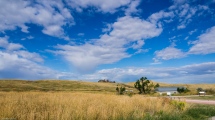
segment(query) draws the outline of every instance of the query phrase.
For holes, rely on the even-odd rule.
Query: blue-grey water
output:
[[[161,92],[170,91],[177,91],[177,87],[160,87],[156,89],[158,90],[157,91]]]

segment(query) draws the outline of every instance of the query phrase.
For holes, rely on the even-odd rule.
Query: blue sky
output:
[[[114,80],[118,82],[129,82],[134,81],[143,76],[145,76],[152,80],[160,82],[177,83],[215,83],[215,0],[191,0],[188,2],[184,0],[105,0],[54,0],[50,1],[46,0],[0,0],[0,79],[24,79],[28,80],[47,79],[63,79],[76,80],[97,81],[100,79],[107,79]]]

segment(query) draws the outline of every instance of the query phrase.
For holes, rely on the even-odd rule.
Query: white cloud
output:
[[[44,61],[42,57],[37,53],[33,52],[34,53],[22,50],[18,50],[20,51],[13,51],[14,54],[18,55],[18,56],[32,61],[39,62],[43,62]]]
[[[175,16],[173,12],[172,11],[166,12],[162,10],[156,13],[153,13],[153,14],[148,17],[150,18],[148,18],[150,22],[155,23],[159,23],[162,18],[164,21],[170,21],[171,22],[173,17]]]
[[[157,60],[168,60],[173,59],[182,58],[186,56],[186,53],[185,53],[181,50],[174,47],[175,46],[172,46],[165,48],[159,51],[156,51],[155,54],[155,58],[152,58],[156,61]]]
[[[104,33],[106,34],[101,35],[100,39],[97,39],[84,44],[85,45],[59,45],[55,48],[59,49],[56,51],[51,51],[57,54],[62,55],[65,59],[71,63],[78,69],[81,71],[88,71],[95,68],[97,66],[103,64],[108,64],[116,62],[124,58],[126,58],[132,56],[125,51],[129,49],[130,48],[132,48],[140,52],[141,52],[141,48],[144,44],[144,40],[150,38],[158,36],[162,31],[162,28],[157,27],[156,25],[144,20],[142,20],[136,17],[127,16],[120,18],[119,18],[116,22],[112,24],[109,33]]]
[[[8,37],[0,37],[0,48],[3,48],[1,49],[0,50],[0,78],[23,79],[64,79],[70,77],[75,77],[75,75],[70,73],[71,74],[67,73],[59,72],[51,69],[40,64],[37,64],[44,61],[42,57],[37,53],[33,52],[29,52],[26,50],[20,50],[24,48],[21,44],[12,43],[8,42]]]
[[[188,33],[191,35],[197,31],[197,29],[195,29],[191,31]]]
[[[38,54],[34,52],[32,53],[25,50],[20,50],[25,48],[20,44],[14,43],[9,43],[8,41],[8,37],[0,37],[0,47],[4,48],[1,50],[5,51],[5,53],[17,55],[20,58],[28,59],[29,60],[38,62],[42,62],[44,61],[42,57]]]
[[[126,17],[119,18],[118,21],[113,24],[113,31],[111,31],[110,36],[113,36],[118,38],[122,38],[130,41],[134,41],[144,39],[151,38],[160,35],[161,31],[162,33],[162,28],[158,28],[156,25],[144,20],[142,20],[136,17],[124,16]]]
[[[29,60],[22,58],[21,58],[17,55],[16,54],[12,54],[0,51],[0,78],[8,78],[25,79],[45,79],[43,78],[49,79],[47,78],[57,79],[56,72],[46,67],[44,67],[33,62]]]
[[[189,50],[190,51],[184,52],[180,49],[178,49],[173,46],[168,47],[163,49],[164,50],[156,51],[155,53],[155,57],[153,59],[155,63],[159,62],[159,60],[168,60],[172,59],[181,58],[185,57],[190,54],[208,54],[215,53],[215,35],[215,26],[205,31],[207,32],[203,34],[198,37],[199,39],[200,40],[193,41],[189,41],[188,44],[193,44],[192,48],[191,46]],[[194,30],[189,33],[191,34],[197,30]],[[187,37],[184,39],[186,40],[189,38]]]
[[[178,24],[177,29],[182,29],[186,28],[187,25],[192,22],[192,17],[198,13],[198,15],[200,15],[209,9],[207,8],[209,7],[201,5],[191,6],[187,3],[182,2],[184,3],[182,5],[181,3],[179,4],[177,3],[172,6],[177,6],[175,10],[174,10],[177,15],[179,18],[179,26]]]
[[[215,36],[215,26],[207,30],[207,32],[203,34],[198,37],[200,39],[193,42],[194,44],[190,49],[188,52],[190,54],[206,54],[215,53],[215,38],[214,40]]]
[[[193,5],[189,3],[194,2],[196,1],[175,0],[173,0],[173,5],[171,6],[167,9],[162,10],[158,12],[154,13],[147,18],[153,23],[157,23],[159,25],[163,25],[163,22],[169,23],[177,20],[178,22],[177,29],[182,29],[186,28],[187,25],[192,22],[193,16],[199,16],[204,14],[202,13],[209,12],[209,8],[207,6],[201,5]]]
[[[140,78],[140,77],[145,76],[149,79],[161,82],[176,83],[214,83],[215,67],[215,62],[208,62],[206,63],[194,64],[178,67],[171,67],[151,68],[153,67],[145,68],[120,68],[106,69],[100,70],[92,74],[81,76],[87,80],[96,81],[100,79],[107,79],[114,80],[118,82],[133,82]]]
[[[140,4],[140,0],[133,0],[135,1],[131,1],[129,5],[128,6],[128,7],[125,11],[125,13],[127,16],[132,14],[135,13],[135,14],[141,11],[137,9],[137,6]]]
[[[21,44],[15,43],[10,43],[7,41],[8,37],[0,37],[0,47],[4,48],[9,51],[18,50],[22,48],[24,48]]]
[[[39,25],[43,27],[44,28],[42,32],[49,35],[61,38],[65,38],[66,36],[63,30],[63,26],[68,25],[74,24],[73,18],[70,13],[68,9],[64,7],[63,3],[60,1],[46,1],[42,0],[32,1],[34,4],[31,3],[31,1],[22,0],[15,0],[17,1],[11,0],[1,0],[0,3],[0,29],[1,31],[10,30],[14,30],[18,27],[20,27],[22,32],[24,32],[28,33],[28,26],[26,26],[27,23],[31,23]]]
[[[182,29],[186,28],[185,24],[182,24],[178,26],[177,25],[177,29]]]
[[[62,55],[65,59],[73,64],[79,71],[83,72],[87,72],[93,69],[98,65],[103,64],[109,64],[118,61],[123,58],[129,57],[129,55],[128,54],[123,51],[125,51],[124,48],[112,48],[104,46],[99,46],[88,44],[84,44],[86,45],[77,46],[63,45],[59,45],[55,48],[60,49],[59,51],[55,51],[54,53]]]
[[[109,1],[105,0],[66,0],[67,4],[73,8],[75,8],[77,11],[82,12],[82,9],[90,7],[95,7],[98,11],[107,12],[113,13],[117,10],[116,9],[123,6],[127,6],[131,1],[132,0],[107,0]]]

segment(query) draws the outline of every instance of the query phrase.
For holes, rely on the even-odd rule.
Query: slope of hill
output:
[[[0,80],[0,91],[102,91],[111,92],[115,92],[115,91],[117,84],[118,83],[106,83],[88,82],[81,81],[63,80],[39,80],[35,81],[17,80]]]
[[[127,90],[134,90],[135,93],[139,93],[138,92],[133,86],[134,86],[134,82],[126,83],[115,83],[89,82],[83,81],[63,80],[39,80],[35,81],[17,80],[0,80],[0,91],[45,91],[76,91],[95,92],[116,92],[116,89],[117,85],[121,86],[125,86]],[[194,92],[196,92],[197,87],[198,88],[207,89],[215,89],[215,84],[175,84],[159,83],[161,87],[177,87],[182,86],[186,87],[190,90]],[[154,85],[155,84],[158,83],[153,81]]]

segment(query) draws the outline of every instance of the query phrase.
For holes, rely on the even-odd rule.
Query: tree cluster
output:
[[[190,91],[191,90],[186,89],[188,88],[180,87],[182,88],[178,87],[177,90],[177,92],[181,94],[182,93],[186,93]]]

